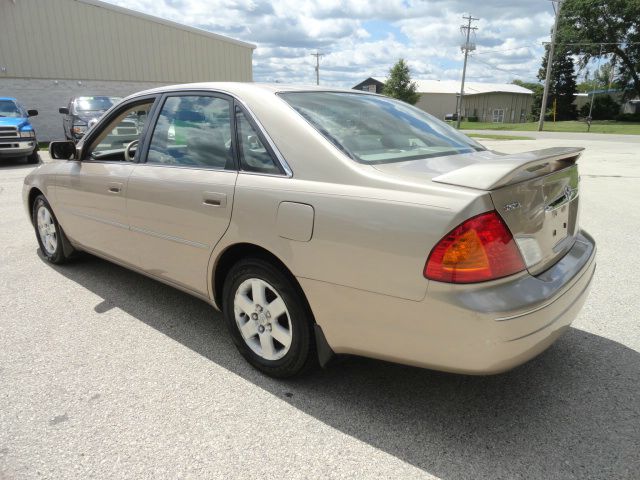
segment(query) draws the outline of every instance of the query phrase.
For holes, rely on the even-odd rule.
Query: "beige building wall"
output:
[[[531,112],[532,95],[516,93],[504,93],[497,92],[469,95],[465,95],[463,107],[463,118],[477,116],[479,122],[492,122],[494,118],[494,110],[498,110],[496,117],[499,121],[502,117],[502,123],[520,123],[526,121]],[[442,121],[446,115],[455,113],[457,106],[457,95],[453,93],[421,93],[420,99],[415,106],[433,115]]]
[[[81,95],[106,95],[123,97],[141,90],[169,84],[205,81],[252,81],[252,57],[254,45],[149,16],[94,0],[0,0],[0,96],[15,97],[28,108],[40,110],[33,122],[39,142],[63,137],[62,120],[57,108],[67,105],[69,97]]]
[[[445,115],[456,113],[456,93],[421,93],[419,101],[414,105],[441,120],[444,120]]]
[[[0,4],[0,77],[69,79],[76,80],[111,80],[172,83],[204,81],[251,81],[253,45],[164,21],[96,1],[58,0],[3,0]]]
[[[464,118],[477,117],[479,122],[521,123],[526,121],[531,111],[532,95],[515,93],[504,93],[497,92],[491,93],[468,95],[464,96],[463,109]]]

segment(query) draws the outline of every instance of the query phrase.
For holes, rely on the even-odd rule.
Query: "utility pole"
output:
[[[316,64],[315,68],[316,74],[316,84],[319,85],[319,76],[320,62],[319,64],[320,58],[325,54],[319,52],[313,53],[310,55],[316,57]]]
[[[594,76],[594,80],[589,111],[587,119],[588,131],[589,133],[592,121],[592,115],[593,107],[596,95],[596,89],[595,74]],[[602,57],[603,49],[603,45],[600,45],[600,53],[598,63],[598,71],[600,67],[600,58]],[[607,94],[609,88],[610,88],[610,82],[607,90]]]
[[[457,111],[457,122],[456,127],[460,129],[461,117],[463,108],[464,90],[465,81],[468,56],[469,51],[475,49],[475,46],[471,46],[469,41],[471,32],[477,30],[477,27],[472,27],[471,25],[472,21],[476,21],[480,19],[468,15],[461,18],[467,20],[467,24],[461,26],[461,31],[466,33],[466,40],[463,46],[464,54],[464,61],[461,85],[460,93]]]
[[[551,42],[549,46],[549,51],[547,59],[547,65],[544,89],[538,127],[538,131],[543,131],[544,119],[550,86],[550,80],[552,69],[552,64],[555,46],[555,42],[558,26],[560,16],[560,12],[563,0],[551,0],[555,4],[557,1],[557,6],[555,9],[555,18],[554,25],[551,37]]]

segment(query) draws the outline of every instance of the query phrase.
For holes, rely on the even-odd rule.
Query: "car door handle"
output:
[[[113,182],[108,184],[108,192],[114,194],[120,194],[123,186],[123,185],[124,184],[120,183]]]
[[[222,208],[226,207],[227,195],[223,193],[215,192],[204,192],[203,197],[203,204],[207,206],[218,207],[222,207]]]

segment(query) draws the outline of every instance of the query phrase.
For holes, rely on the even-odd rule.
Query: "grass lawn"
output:
[[[640,123],[608,121],[594,121],[591,126],[590,133],[598,133],[640,135]],[[486,130],[534,131],[537,131],[537,122],[520,123],[518,124],[473,122],[461,122],[461,129]],[[587,126],[585,122],[577,121],[566,121],[558,122],[546,121],[544,125],[544,131],[559,132],[587,132]]]
[[[504,140],[533,140],[535,137],[525,136],[506,135],[498,134],[486,134],[470,133],[466,136],[483,139]]]

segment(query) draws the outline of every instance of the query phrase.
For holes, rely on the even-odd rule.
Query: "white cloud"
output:
[[[310,54],[317,50],[325,53],[321,63],[321,82],[328,85],[351,86],[370,75],[385,76],[392,64],[401,56],[407,60],[415,78],[460,79],[462,56],[460,51],[462,15],[470,12],[479,19],[474,37],[477,49],[469,60],[468,79],[476,81],[510,81],[516,78],[531,80],[535,78],[543,51],[541,41],[546,40],[553,21],[552,7],[547,0],[520,1],[486,0],[482,3],[470,0],[276,0],[269,2],[254,0],[108,0],[115,4],[253,43],[258,46],[254,54],[254,80],[259,81],[279,81],[293,83],[313,83],[315,79],[315,60]]]

